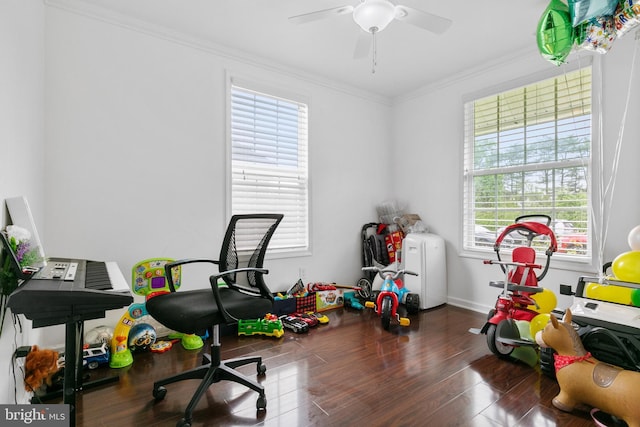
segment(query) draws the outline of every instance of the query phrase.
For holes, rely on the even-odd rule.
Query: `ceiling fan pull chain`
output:
[[[372,60],[372,74],[375,74],[375,68],[377,64],[377,53],[376,32],[377,34],[376,28],[372,28],[373,47]]]

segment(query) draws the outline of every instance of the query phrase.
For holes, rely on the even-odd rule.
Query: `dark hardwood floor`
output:
[[[559,390],[557,383],[524,363],[500,360],[489,352],[484,337],[468,333],[468,328],[482,326],[485,315],[450,306],[442,306],[413,316],[409,327],[392,326],[390,331],[384,331],[372,310],[339,309],[326,312],[331,323],[317,327],[304,334],[295,334],[287,330],[283,338],[223,336],[222,340],[223,358],[254,354],[261,355],[267,366],[267,373],[261,380],[266,389],[267,411],[256,412],[256,393],[234,383],[220,382],[211,387],[194,412],[193,426],[344,426],[348,425],[379,426],[594,426],[586,412],[564,413],[552,407],[551,400]],[[167,386],[168,392],[164,400],[154,403],[152,392],[153,381],[198,365],[201,360],[200,351],[185,351],[179,344],[167,352],[159,354],[146,353],[136,355],[132,366],[119,370],[100,368],[93,374],[120,374],[120,381],[78,393],[77,426],[175,426],[197,385],[196,379]],[[255,364],[241,369],[248,375],[256,375]]]

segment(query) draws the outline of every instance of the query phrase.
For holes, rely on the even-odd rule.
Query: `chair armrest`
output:
[[[249,267],[247,268],[239,268],[226,271],[210,276],[210,283],[216,303],[226,322],[229,323],[237,322],[239,320],[230,314],[226,309],[223,304],[219,289],[218,280],[222,277],[229,274],[254,271],[261,274],[268,274],[268,270],[263,268],[253,268]],[[248,289],[227,283],[226,285],[230,288],[234,290],[258,297],[264,297],[262,290],[259,292]]]
[[[186,259],[178,260],[166,263],[164,267],[165,272],[165,276],[169,286],[171,292],[176,292],[175,286],[173,282],[173,275],[171,274],[171,270],[176,267],[188,264],[197,263],[210,263],[215,265],[219,265],[219,261],[215,260],[196,258]]]

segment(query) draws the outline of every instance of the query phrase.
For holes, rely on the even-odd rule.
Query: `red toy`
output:
[[[376,266],[372,267],[363,267],[362,271],[377,271],[380,277],[384,280],[375,302],[371,301],[365,302],[365,307],[370,308],[374,308],[376,314],[380,316],[382,328],[389,331],[390,323],[392,318],[396,320],[400,326],[410,326],[410,319],[405,317],[401,317],[397,311],[400,303],[409,292],[402,284],[402,281],[398,279],[404,274],[408,274],[417,276],[417,273],[402,269],[398,270],[385,269],[381,269]]]
[[[530,321],[541,313],[533,309],[539,305],[533,296],[538,293],[546,292],[544,288],[538,286],[538,282],[543,279],[548,270],[551,256],[557,249],[556,237],[548,225],[552,219],[546,215],[526,215],[517,218],[515,223],[506,227],[496,240],[494,247],[498,260],[484,260],[484,264],[496,264],[500,266],[505,275],[505,281],[491,281],[489,286],[502,288],[503,292],[499,295],[494,309],[489,312],[487,321],[481,329],[473,328],[468,331],[477,334],[486,334],[488,347],[496,356],[508,358],[517,346],[535,346],[533,341],[522,339],[515,321]],[[512,249],[512,262],[500,260],[500,247],[506,236],[514,234],[527,245]],[[546,263],[542,272],[537,276],[535,270],[543,268],[536,262],[536,252],[532,245],[534,239],[541,236],[545,236],[538,241],[548,240],[548,247],[545,252],[546,258]]]

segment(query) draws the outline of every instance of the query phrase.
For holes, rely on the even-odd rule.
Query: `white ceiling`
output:
[[[82,4],[107,9],[112,16],[122,15],[166,28],[209,43],[228,47],[270,64],[276,63],[290,69],[299,70],[356,87],[386,97],[400,96],[451,76],[537,49],[535,36],[537,24],[547,4],[547,0],[466,0],[462,1],[402,0],[395,2],[451,19],[453,23],[446,33],[437,35],[417,27],[396,20],[377,35],[377,70],[373,74],[371,56],[354,60],[353,54],[360,29],[349,14],[300,25],[289,23],[288,17],[314,11],[345,5],[357,5],[358,0],[83,0]],[[62,1],[72,4],[78,0],[49,0],[53,4]]]

